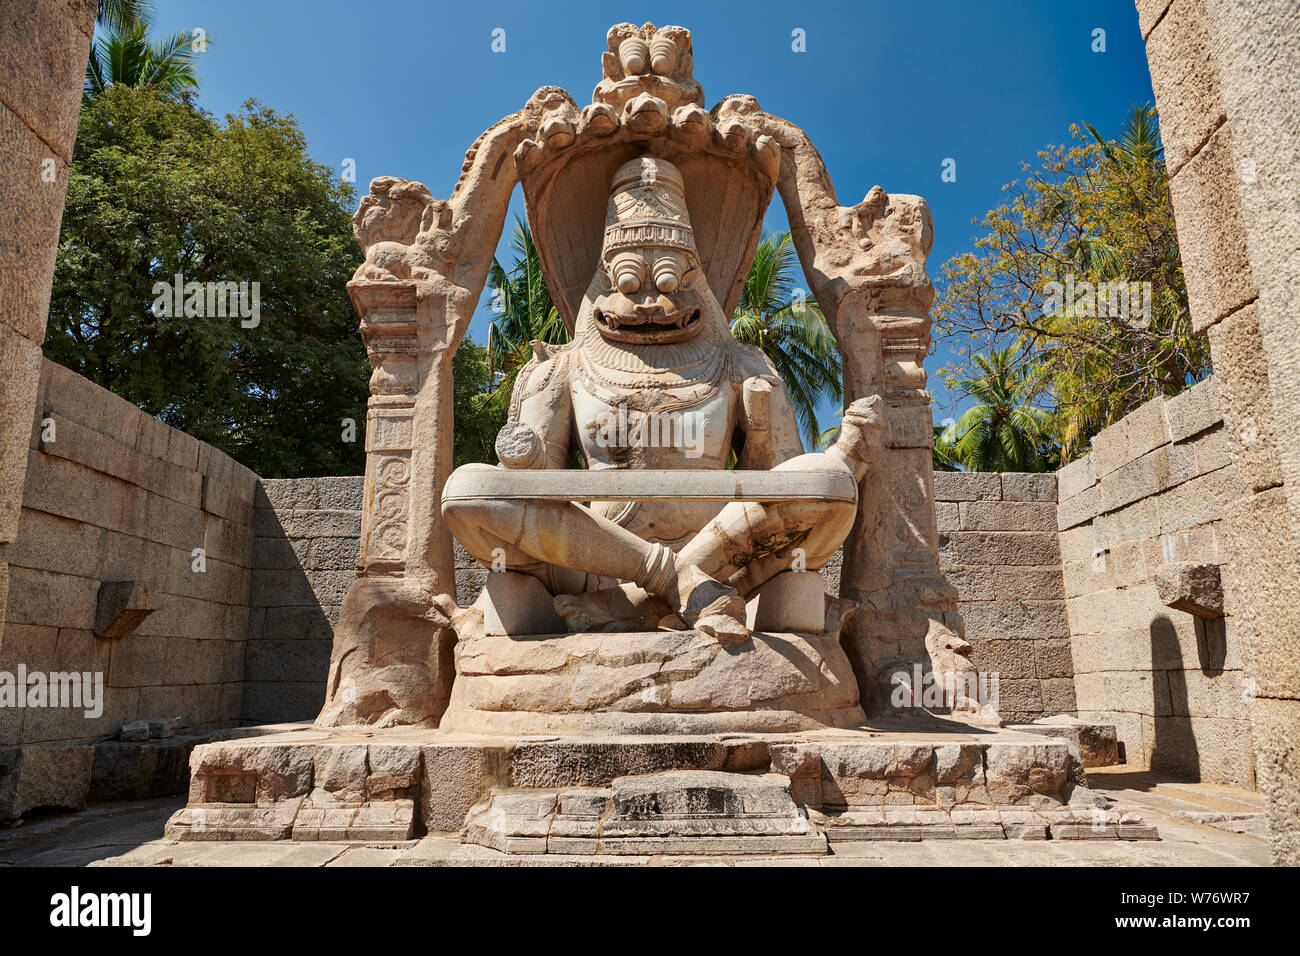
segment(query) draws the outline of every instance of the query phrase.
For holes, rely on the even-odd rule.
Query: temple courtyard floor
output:
[[[826,857],[656,857],[510,856],[484,847],[461,845],[453,832],[398,843],[256,842],[174,842],[161,838],[168,818],[184,804],[184,797],[96,805],[83,811],[28,820],[25,824],[0,830],[0,867],[37,866],[381,866],[602,865],[635,866],[694,865],[893,866],[1260,866],[1270,864],[1259,793],[1212,785],[1186,783],[1120,766],[1088,771],[1089,787],[1109,794],[1159,828],[1160,841],[1095,841],[947,840],[837,844]]]

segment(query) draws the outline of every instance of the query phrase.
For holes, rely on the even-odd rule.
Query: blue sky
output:
[[[251,0],[156,0],[157,31],[203,28],[214,41],[200,62],[201,106],[221,116],[251,97],[299,119],[315,158],[341,171],[344,158],[354,159],[359,190],[377,175],[394,175],[422,181],[444,199],[456,181],[466,148],[487,126],[518,108],[538,86],[561,85],[582,105],[599,79],[607,29],[617,21],[681,24],[693,32],[696,72],[709,107],[728,93],[750,92],[766,110],[801,125],[819,147],[844,205],[859,200],[872,185],[925,196],[934,214],[936,241],[928,266],[933,277],[946,259],[969,248],[978,230],[970,222],[1001,201],[1002,189],[1045,144],[1067,141],[1071,122],[1091,121],[1106,135],[1114,132],[1132,105],[1153,99],[1133,0],[890,0],[718,3],[500,2],[459,3]],[[929,360],[936,421],[954,413],[935,371],[946,359],[940,354]],[[778,199],[768,212],[768,226],[783,230],[786,220]],[[470,335],[484,342],[488,317],[480,310]],[[941,182],[942,162],[956,159],[957,182]],[[491,51],[492,30],[505,29],[506,52]],[[792,51],[792,30],[805,30],[807,52]],[[1095,29],[1105,29],[1105,53],[1092,52]],[[838,419],[828,408],[823,427]]]

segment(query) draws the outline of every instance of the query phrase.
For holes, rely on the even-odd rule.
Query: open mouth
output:
[[[700,320],[700,309],[696,308],[688,312],[682,311],[671,313],[656,313],[641,315],[636,314],[621,316],[602,310],[596,310],[595,315],[596,320],[603,328],[615,333],[647,333],[684,331],[695,325]]]

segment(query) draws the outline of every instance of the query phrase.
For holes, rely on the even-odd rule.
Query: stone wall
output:
[[[91,0],[29,0],[21,5],[6,4],[0,23],[0,137],[5,148],[0,170],[0,633],[5,618],[8,547],[17,535],[22,505],[29,427],[41,377],[42,355],[63,205],[78,121],[84,75],[97,7]]]
[[[1209,337],[1233,459],[1242,480],[1237,496],[1224,509],[1222,545],[1230,561],[1223,581],[1225,601],[1253,688],[1249,712],[1275,863],[1300,864],[1300,697],[1300,658],[1293,641],[1300,628],[1300,425],[1292,411],[1300,400],[1300,349],[1294,329],[1300,283],[1300,210],[1295,201],[1300,181],[1300,104],[1294,79],[1300,67],[1300,28],[1295,0],[1136,0],[1170,176],[1170,188],[1194,328]]]
[[[1006,721],[1026,721],[1053,714],[1073,714],[1076,710],[1068,625],[1066,618],[1060,554],[1056,531],[1056,478],[1055,474],[935,473],[935,501],[941,573],[956,587],[973,663],[983,673],[998,674],[999,710]]]
[[[246,651],[243,720],[255,723],[313,720],[323,705],[333,631],[347,587],[356,574],[364,480],[362,476],[261,480],[256,502],[249,642]],[[458,602],[466,607],[476,599],[488,575],[457,543],[455,557]]]
[[[1157,569],[1175,562],[1225,563],[1222,521],[1226,505],[1241,495],[1241,482],[1231,458],[1213,378],[1169,400],[1156,399],[1093,438],[1091,454],[1059,472],[1059,523],[1079,715],[1115,722],[1129,761],[1188,778],[1253,788],[1254,774],[1239,644],[1232,620],[1205,621],[1166,606],[1156,591]]]
[[[323,704],[333,632],[344,595],[355,576],[360,531],[363,482],[362,476],[294,479],[270,479],[260,482],[256,504],[249,642],[245,657],[243,719],[256,723],[315,719]]]
[[[241,713],[244,645],[247,633],[255,475],[235,461],[55,363],[44,361],[31,425],[19,533],[8,551],[9,591],[0,651],[0,672],[86,672],[104,674],[104,703],[102,715],[87,719],[82,709],[65,707],[0,707],[0,746],[83,741],[115,734],[123,723],[148,718],[181,717],[181,727],[198,728],[234,725]],[[132,633],[110,638],[95,637],[96,613],[101,581],[133,581],[149,590],[157,606]]]

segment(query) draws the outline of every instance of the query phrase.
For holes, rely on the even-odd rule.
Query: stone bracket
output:
[[[102,581],[97,596],[94,633],[97,638],[110,639],[124,637],[134,632],[146,618],[158,608],[160,602],[154,591],[133,580]]]

